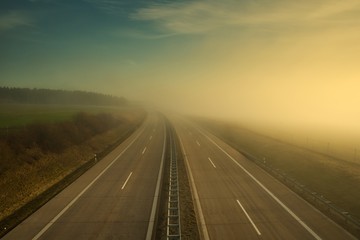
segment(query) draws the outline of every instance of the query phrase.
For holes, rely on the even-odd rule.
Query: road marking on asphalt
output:
[[[152,140],[153,136],[151,135],[149,139],[150,140]]]
[[[224,153],[239,167],[250,177],[267,193],[285,210],[301,225],[316,239],[318,240],[322,240],[323,239],[319,236],[304,222],[290,209],[279,199],[268,189],[256,178],[239,163],[228,153],[206,134],[201,130],[199,128],[198,131],[202,134],[211,142],[217,147]]]
[[[216,168],[215,164],[213,162],[209,156],[208,159],[210,161],[214,168]]]
[[[255,230],[260,237],[261,233],[255,224],[252,220],[251,218],[245,209],[242,205],[239,200],[236,200],[238,204],[241,208],[252,225]]]
[[[142,156],[144,154],[147,148],[148,147],[145,147],[142,152]]]
[[[200,146],[200,142],[199,144],[198,140],[196,140],[197,145]]]
[[[121,189],[123,190],[125,187],[131,176],[133,172],[130,172],[130,173],[123,185]]]
[[[39,233],[32,238],[32,240],[36,240],[40,238],[59,218],[79,199],[101,176],[119,159],[138,138],[144,131],[144,129],[142,129],[139,133],[121,153],[108,165],[105,169],[101,171],[99,175],[82,190],[67,206],[50,221]]]
[[[152,208],[150,216],[149,223],[147,231],[146,240],[151,240],[153,235],[152,233],[154,229],[155,219],[156,215],[156,211],[160,194],[160,187],[164,169],[163,165],[164,165],[165,152],[166,148],[166,129],[164,125],[164,135],[163,150],[162,155],[159,172],[158,174],[157,183],[153,200]]]
[[[202,235],[204,240],[208,240],[210,239],[204,217],[198,193],[194,180],[191,170],[188,158],[181,138],[180,135],[178,135],[184,157],[186,162],[186,166],[189,171],[188,171],[190,179],[191,187],[192,191],[194,195],[193,198],[196,204],[196,208],[199,217],[201,230],[202,230]]]

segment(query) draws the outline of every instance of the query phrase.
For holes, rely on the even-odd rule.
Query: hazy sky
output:
[[[0,85],[23,87],[74,89],[102,92],[153,103],[171,109],[221,117],[233,117],[245,121],[274,122],[285,124],[292,122],[305,125],[310,123],[330,127],[339,126],[360,130],[360,0],[196,0],[121,1],[111,0],[0,0]]]

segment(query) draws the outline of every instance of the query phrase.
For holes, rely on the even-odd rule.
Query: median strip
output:
[[[191,184],[191,187],[193,195],[193,200],[195,201],[196,205],[197,214],[199,218],[199,225],[201,231],[202,239],[207,240],[209,240],[210,239],[206,224],[201,205],[200,200],[193,176],[191,170],[188,158],[187,159],[187,154],[184,147],[181,137],[179,135],[179,140],[183,155],[185,159],[186,166],[188,170],[189,177],[190,179],[189,180]]]
[[[164,166],[164,162],[166,146],[166,138],[167,140],[166,133],[166,128],[164,125],[164,138],[162,155],[161,159],[160,168],[158,174],[157,180],[156,187],[153,200],[151,212],[146,237],[145,239],[147,240],[151,240],[153,236],[153,232],[156,218],[156,212],[158,204],[160,193],[160,187],[162,179]]]

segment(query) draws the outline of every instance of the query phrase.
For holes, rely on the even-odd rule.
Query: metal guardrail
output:
[[[176,145],[174,139],[171,134],[170,139],[170,151],[171,149],[170,158],[170,168],[169,187],[168,191],[169,191],[168,199],[167,222],[167,239],[174,240],[181,239],[181,234],[180,213],[179,190],[178,174],[178,170],[176,152]]]

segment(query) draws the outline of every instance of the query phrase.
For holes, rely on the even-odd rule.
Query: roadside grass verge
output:
[[[338,207],[360,219],[360,187],[360,164],[348,161],[344,161],[336,158],[283,142],[267,136],[245,129],[239,125],[225,122],[203,119],[195,119],[196,122],[216,135],[241,152],[250,154],[263,163],[291,178],[304,185],[308,189],[329,200]]]

